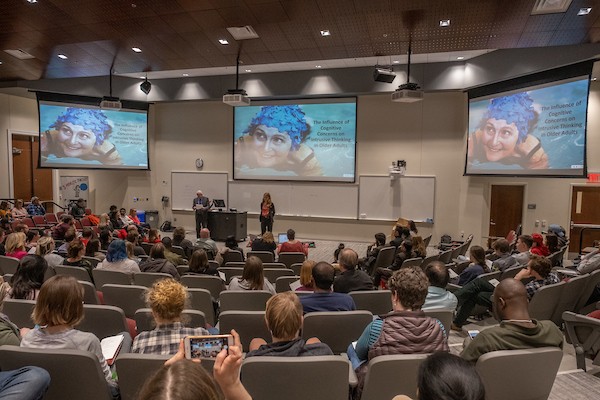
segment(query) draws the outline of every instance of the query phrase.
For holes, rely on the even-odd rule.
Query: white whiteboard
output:
[[[358,186],[353,184],[311,183],[287,182],[249,182],[233,181],[229,183],[230,207],[236,208],[240,211],[246,211],[252,213],[258,213],[264,192],[270,193],[278,215],[316,217],[322,217],[356,219],[358,207]]]
[[[228,172],[197,172],[171,171],[171,206],[172,210],[187,210],[192,211],[193,200],[196,196],[197,190],[202,190],[204,195],[212,200],[217,199],[224,199],[229,207],[227,202],[228,196]]]
[[[360,189],[359,198],[359,219],[396,221],[399,217],[416,221],[434,221],[435,195],[435,177],[423,176],[404,176],[391,180],[389,176],[359,176]]]

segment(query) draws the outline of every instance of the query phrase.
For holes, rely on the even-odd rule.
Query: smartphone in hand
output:
[[[224,349],[228,351],[230,345],[234,345],[233,335],[207,335],[205,336],[189,336],[185,337],[184,342],[185,356],[187,359],[202,358],[214,358]]]

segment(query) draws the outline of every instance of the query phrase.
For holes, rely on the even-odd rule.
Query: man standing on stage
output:
[[[207,220],[208,212],[210,208],[210,202],[209,198],[205,197],[202,192],[203,191],[199,190],[195,193],[197,197],[193,199],[193,208],[195,211],[195,216],[196,226],[197,238],[200,238],[200,230],[203,228],[208,228]]]

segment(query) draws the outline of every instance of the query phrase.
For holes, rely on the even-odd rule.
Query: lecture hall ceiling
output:
[[[148,70],[157,77],[181,76],[180,71],[189,71],[195,75],[207,75],[223,68],[234,66],[239,45],[227,31],[227,27],[251,25],[260,38],[244,41],[241,53],[242,69],[276,66],[302,66],[307,68],[321,64],[325,67],[354,66],[372,63],[389,64],[395,61],[405,62],[409,39],[412,35],[412,50],[416,61],[450,61],[463,53],[468,57],[495,49],[572,45],[600,42],[600,0],[573,0],[565,13],[530,15],[536,0],[80,0],[38,0],[34,5],[25,0],[0,0],[0,50],[19,49],[34,57],[22,60],[0,51],[0,81],[108,75],[112,64],[116,74],[137,76]],[[593,7],[590,14],[578,17],[577,12],[584,7]],[[450,27],[440,27],[440,20],[450,19]],[[218,39],[228,39],[229,45],[220,45]],[[323,37],[320,30],[328,30],[332,35]],[[141,53],[132,52],[132,47],[141,48]],[[59,53],[68,56],[66,60],[58,58]],[[540,0],[552,4],[558,0]],[[441,54],[448,59],[435,58]]]

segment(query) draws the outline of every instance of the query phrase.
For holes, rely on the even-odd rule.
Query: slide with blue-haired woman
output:
[[[553,175],[576,173],[584,169],[585,147],[585,137],[588,83],[586,78],[532,89],[510,94],[471,100],[469,106],[469,128],[467,166],[466,173],[491,173],[530,170],[532,174]]]
[[[291,104],[259,106],[236,108],[235,121],[234,169],[236,179],[274,179],[343,180],[354,181],[356,123],[355,112],[355,102],[326,104]]]

